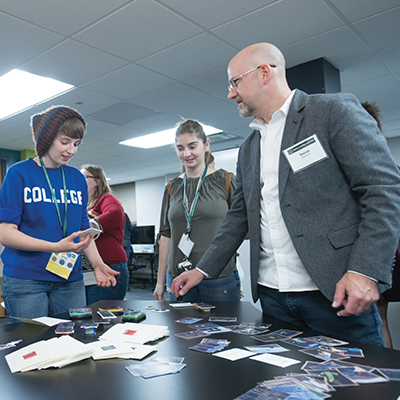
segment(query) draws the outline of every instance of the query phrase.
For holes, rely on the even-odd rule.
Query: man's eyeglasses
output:
[[[232,90],[237,87],[238,83],[238,81],[247,75],[254,71],[258,70],[261,66],[260,64],[259,66],[250,70],[245,73],[242,74],[237,77],[233,78],[230,80],[229,81],[228,91]],[[276,69],[276,65],[267,64],[271,67]]]

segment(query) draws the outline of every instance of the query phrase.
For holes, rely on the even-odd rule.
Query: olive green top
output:
[[[194,268],[211,243],[219,229],[223,219],[228,210],[228,195],[226,187],[227,171],[220,169],[215,172],[206,176],[201,188],[200,194],[193,217],[190,237],[194,245],[189,258]],[[162,205],[160,227],[160,234],[171,239],[171,244],[167,264],[167,272],[174,277],[178,275],[176,268],[177,264],[183,261],[184,255],[178,248],[179,241],[187,229],[187,221],[185,217],[182,201],[182,178],[177,177],[172,180],[171,187],[171,194],[169,197],[167,185],[165,189]],[[195,196],[199,178],[186,178],[186,190],[189,206],[190,207]],[[235,257],[233,257],[221,273],[220,277],[228,276],[236,268]],[[230,195],[231,199],[236,186],[236,178],[232,174]]]

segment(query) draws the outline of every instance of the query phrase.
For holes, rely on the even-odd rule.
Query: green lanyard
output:
[[[207,166],[206,166],[202,175],[201,179],[199,179],[197,186],[195,197],[189,211],[188,202],[186,191],[186,173],[183,174],[182,191],[183,204],[186,220],[187,218],[187,234],[190,236],[192,221],[197,202],[200,195],[201,186],[204,181],[207,171]]]
[[[49,188],[52,196],[53,202],[55,205],[60,225],[63,232],[64,239],[67,235],[67,193],[65,176],[64,171],[62,166],[60,166],[62,175],[63,186],[64,192],[64,204],[65,210],[64,221],[64,225],[62,222],[61,216],[59,208],[56,197],[49,178],[46,168],[43,161],[42,157],[39,157],[39,160],[43,169]]]

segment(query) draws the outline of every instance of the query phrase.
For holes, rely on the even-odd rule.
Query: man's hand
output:
[[[198,269],[192,269],[194,270],[187,271],[183,273],[174,279],[171,288],[172,293],[174,293],[176,297],[182,296],[186,294],[191,288],[199,284],[203,280],[204,276]]]
[[[363,312],[369,309],[372,304],[379,299],[379,294],[377,289],[377,285],[373,280],[358,274],[350,272],[347,272],[337,284],[332,307],[337,308],[343,305],[344,309],[338,312],[339,316],[359,315]]]
[[[116,281],[115,276],[120,274],[120,272],[118,272],[112,269],[105,264],[104,263],[100,263],[98,264],[93,266],[94,271],[97,283],[98,286],[107,287],[114,286],[116,285]]]

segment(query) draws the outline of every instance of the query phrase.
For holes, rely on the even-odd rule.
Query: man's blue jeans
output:
[[[70,308],[77,308],[84,307],[86,303],[85,293],[83,279],[71,282],[66,281],[64,282],[40,281],[16,278],[4,275],[3,278],[3,296],[7,313],[10,316],[20,317],[29,319],[46,316],[54,316],[64,312],[68,312]]]
[[[384,346],[384,342],[381,327],[382,322],[379,313],[377,305],[373,304],[368,311],[363,312],[360,316],[339,317],[336,312],[342,308],[336,309],[332,308],[330,301],[318,291],[292,292],[282,292],[258,284],[258,292],[260,299],[263,312],[266,314],[301,327],[312,329],[330,337],[380,346]]]
[[[231,274],[225,277],[216,279],[203,279],[200,284],[190,289],[182,298],[183,301],[188,302],[204,302],[208,303],[218,301],[240,301],[240,281],[237,269],[235,269]],[[167,288],[168,293],[165,294],[165,298],[169,301],[177,301],[176,296],[170,292],[171,285],[174,278],[167,272]]]

